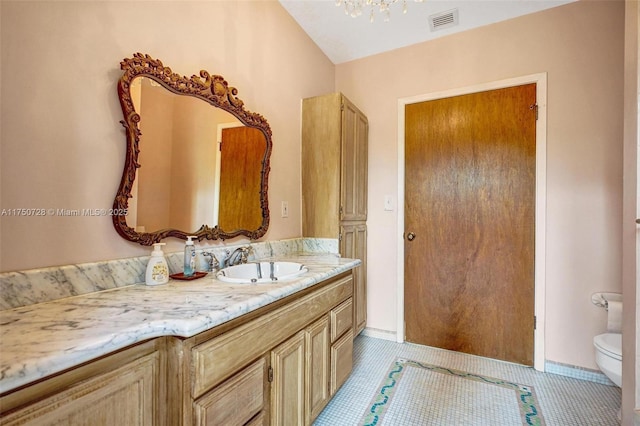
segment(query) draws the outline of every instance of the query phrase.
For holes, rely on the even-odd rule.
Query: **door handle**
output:
[[[407,235],[407,239],[410,241],[413,241],[414,240],[416,236],[415,233],[411,232],[410,231]]]

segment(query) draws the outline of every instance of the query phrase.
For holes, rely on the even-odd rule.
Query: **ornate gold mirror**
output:
[[[122,178],[114,203],[114,211],[126,214],[112,216],[116,231],[125,239],[145,245],[150,245],[168,237],[185,238],[193,234],[200,239],[227,239],[238,236],[258,239],[266,233],[270,221],[267,196],[270,153],[272,148],[271,129],[265,118],[244,109],[244,103],[236,96],[238,92],[219,75],[211,75],[205,70],[189,78],[174,73],[159,60],[137,53],[121,62],[121,68],[124,72],[118,83],[118,93],[124,118],[121,122],[126,130],[126,156]]]

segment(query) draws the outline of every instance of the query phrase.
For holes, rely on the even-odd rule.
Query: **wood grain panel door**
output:
[[[533,366],[534,346],[534,249],[536,84],[530,84],[406,105],[405,117],[405,329],[407,341]]]
[[[262,224],[262,210],[260,202],[261,178],[262,163],[264,159],[266,144],[264,134],[256,128],[244,127],[223,128],[222,133],[220,177],[220,207],[218,225],[221,229],[228,232],[240,229],[258,229]]]

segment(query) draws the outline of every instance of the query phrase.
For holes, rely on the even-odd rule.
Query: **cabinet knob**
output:
[[[413,241],[414,240],[416,236],[415,233],[411,232],[410,231],[407,235],[407,239],[410,241]]]

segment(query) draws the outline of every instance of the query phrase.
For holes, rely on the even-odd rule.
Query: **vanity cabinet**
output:
[[[182,395],[181,400],[172,406],[169,414],[170,424],[195,425],[223,424],[228,425],[260,424],[267,425],[310,425],[351,371],[353,359],[352,351],[335,345],[346,336],[352,349],[352,314],[353,276],[349,271],[188,339],[172,338],[169,359],[174,363],[169,368],[169,387],[175,395]]]
[[[366,321],[366,251],[367,189],[368,121],[365,115],[340,92],[326,95],[304,99],[302,105],[302,214],[303,236],[321,238],[338,238],[340,254],[344,257],[355,258],[362,260],[362,265],[354,270],[354,314],[353,325],[354,337],[364,329]]]
[[[165,336],[137,344],[0,396],[0,424],[5,425],[131,425],[187,426],[196,425],[275,425],[310,425],[351,372],[353,363],[353,272],[347,271],[221,324],[189,338]]]
[[[67,371],[53,377],[28,386],[3,396],[0,400],[2,412],[1,425],[99,425],[103,426],[122,425],[165,425],[165,394],[163,362],[164,338],[146,342]]]

